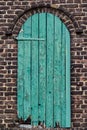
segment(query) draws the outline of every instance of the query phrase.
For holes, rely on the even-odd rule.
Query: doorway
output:
[[[67,28],[61,20],[56,16],[50,13],[38,13],[29,17],[22,26],[17,38],[18,40],[18,81],[17,88],[18,92],[17,96],[18,112],[18,117],[21,118],[26,121],[29,117],[31,120],[31,125],[36,126],[40,123],[41,123],[47,127],[70,127],[70,36],[69,32]]]

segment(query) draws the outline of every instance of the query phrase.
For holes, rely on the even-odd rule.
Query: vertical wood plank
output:
[[[62,22],[62,81],[61,94],[61,107],[62,113],[61,117],[62,123],[62,127],[64,127],[66,122],[65,123],[66,111],[66,97],[65,99],[66,95],[66,29],[64,24]]]
[[[18,73],[17,86],[17,102],[18,106],[17,104],[18,110],[18,117],[23,119],[24,111],[24,107],[22,106],[24,106],[23,102],[24,92],[23,94],[24,84],[24,76],[23,78],[24,72],[23,68],[24,66],[24,48],[23,50],[24,46],[23,41],[18,41]],[[20,33],[18,37],[21,37],[23,34],[24,33]],[[22,27],[21,31],[23,29]]]
[[[43,38],[45,40],[43,41],[39,41],[39,91],[38,89],[39,93],[39,116],[38,114],[39,119],[38,120],[43,123],[45,123],[45,108],[46,94],[46,13],[42,13],[40,14],[39,15],[39,38]]]
[[[38,41],[32,41],[32,125],[36,126],[37,124],[38,126]],[[32,16],[32,38],[38,38],[38,14],[36,14]]]
[[[55,35],[54,50],[54,128],[56,124],[59,124],[61,127],[61,95],[60,97],[61,89],[61,78],[62,80],[61,73],[61,34],[62,36],[61,29],[61,23],[60,19],[58,19],[55,15]]]
[[[31,99],[30,90],[31,89],[30,86],[31,86],[30,79],[31,78],[30,75],[30,68],[31,70],[30,66],[31,68],[30,63],[30,44],[31,44],[29,40],[29,42],[25,41],[24,44],[25,45],[24,48],[24,120],[26,120],[29,116],[30,118],[31,112],[31,101],[30,97]]]
[[[24,41],[24,120],[25,120],[30,117],[31,113],[31,94],[30,96],[31,92],[30,94],[31,88],[31,74],[30,76],[31,72],[31,59],[30,61],[31,57],[30,55],[31,55],[30,45],[31,47],[31,41]],[[31,37],[31,16],[26,22],[23,27],[23,33],[24,31],[23,37],[27,38]]]
[[[47,96],[46,94],[47,97],[46,102],[46,126],[49,127],[53,127],[53,38],[54,40],[53,35],[54,37],[53,31],[54,27],[53,22],[53,18],[54,18],[52,14],[47,13],[47,87],[46,92]]]
[[[70,35],[68,30],[66,28],[66,127],[70,127],[71,125],[71,110],[70,112],[71,108],[70,105],[71,104],[70,99]]]

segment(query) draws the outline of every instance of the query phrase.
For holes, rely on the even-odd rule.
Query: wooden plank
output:
[[[61,24],[62,24],[60,20],[61,19],[57,19],[59,18],[55,16],[55,34],[54,49],[54,127],[56,127],[56,124],[60,124],[58,125],[61,126],[61,95],[60,97],[61,89],[61,34],[62,36],[61,31]]]
[[[39,90],[38,88],[39,94],[39,107],[38,105],[39,111],[38,120],[44,124],[45,122],[45,111],[46,103],[45,105],[46,97],[46,41],[39,41]],[[40,38],[46,39],[46,13],[40,13],[39,16],[39,38],[42,39]]]
[[[31,41],[24,41],[24,120],[25,120],[31,116],[31,94],[30,96],[31,92],[30,94],[31,88]],[[24,32],[23,36],[25,37],[23,38],[31,37],[31,16],[25,23],[23,27]]]
[[[21,120],[21,117],[23,119],[24,112],[23,107],[24,103],[23,105],[23,95],[24,97],[23,92],[24,87],[23,89],[24,83],[24,76],[23,78],[24,73],[23,69],[24,63],[23,59],[24,61],[24,48],[23,50],[24,46],[23,41],[18,41],[18,74],[17,72],[18,76],[17,87],[17,102],[18,112],[18,116]]]
[[[61,107],[62,113],[61,117],[62,123],[62,127],[65,127],[65,123],[67,122],[65,122],[66,116],[66,97],[65,99],[66,95],[66,28],[64,24],[62,22],[62,81],[61,94]]]
[[[54,42],[53,38],[54,40],[53,35],[54,37],[53,31],[54,27],[53,22],[54,21],[53,18],[54,18],[52,14],[47,13],[47,84],[46,95],[47,93],[46,98],[47,98],[46,101],[46,126],[49,127],[53,127],[53,40]]]
[[[30,79],[31,81],[30,70],[31,69],[30,62],[30,42],[27,43],[25,40],[24,45],[24,120],[25,120],[30,117],[31,113],[31,95],[30,94],[31,84]]]
[[[70,35],[68,30],[66,28],[66,127],[71,127],[71,108],[70,103],[71,105],[70,98]]]
[[[36,126],[37,124],[38,126],[38,41],[32,41],[32,91],[31,89],[32,93],[32,125]],[[33,37],[38,38],[38,14],[36,14],[32,16],[32,39]]]

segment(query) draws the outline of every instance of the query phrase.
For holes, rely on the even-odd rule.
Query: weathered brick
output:
[[[74,0],[74,3],[81,3],[81,0]]]
[[[87,3],[87,0],[82,0],[82,3]]]
[[[73,3],[75,1],[73,0],[67,0],[67,3]]]
[[[2,83],[5,83],[6,81],[6,79],[2,79],[4,78],[0,79],[1,84]]]
[[[13,113],[11,114],[15,113],[15,110],[9,109],[5,109],[5,113]]]
[[[80,126],[80,123],[76,122],[78,123],[73,123],[74,127],[76,127]]]

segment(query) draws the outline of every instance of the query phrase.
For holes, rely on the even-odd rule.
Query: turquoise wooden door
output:
[[[58,125],[61,127],[70,127],[70,36],[69,32],[66,27],[59,18],[49,13],[37,13],[27,19],[25,23],[23,25],[20,32],[17,38],[18,40],[18,92],[17,96],[18,102],[18,116],[24,120],[27,120],[27,118],[31,118],[31,125],[36,126],[37,126],[40,121],[43,124],[47,127],[55,127]]]

